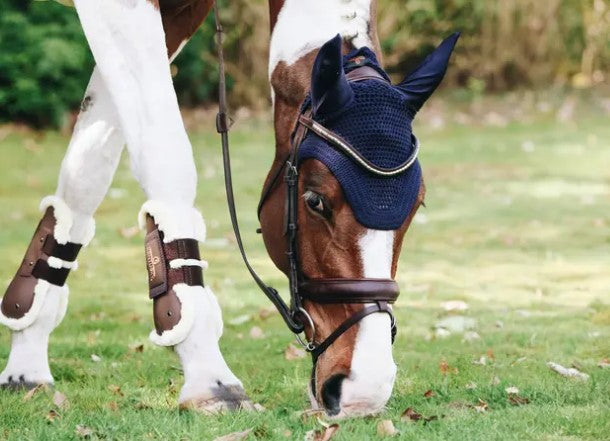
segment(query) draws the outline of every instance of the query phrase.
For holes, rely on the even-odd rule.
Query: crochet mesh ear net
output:
[[[349,142],[355,149],[376,166],[390,168],[400,165],[410,156],[414,147],[411,130],[412,113],[408,110],[403,93],[390,84],[375,79],[351,83],[355,98],[341,110],[326,118],[313,118]],[[301,144],[298,155],[299,162],[313,157],[325,164],[338,180],[357,220],[366,227],[375,229],[392,230],[400,227],[416,203],[421,181],[421,170],[418,161],[405,172],[395,177],[381,177],[371,174],[311,131]],[[364,64],[374,68],[385,76],[371,51],[365,48],[346,55],[346,72]],[[358,65],[349,62],[356,56],[360,58]],[[308,97],[304,105],[308,106],[310,101]]]

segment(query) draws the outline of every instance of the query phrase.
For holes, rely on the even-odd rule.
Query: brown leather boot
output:
[[[3,315],[7,318],[17,320],[23,318],[30,310],[34,302],[35,288],[39,280],[44,280],[53,285],[63,286],[70,272],[69,265],[75,261],[82,245],[70,242],[59,244],[55,238],[54,233],[56,222],[53,207],[48,207],[36,230],[22,262],[4,296],[0,307]],[[64,265],[66,261],[68,265]]]
[[[180,321],[182,317],[181,309],[182,305],[174,287],[179,284],[184,284],[190,286],[204,286],[198,243],[196,239],[177,239],[167,243],[163,243],[163,233],[149,214],[146,219],[147,234],[145,241],[145,252],[149,281],[150,298],[154,300],[153,311],[154,321],[157,335],[161,335],[166,331],[172,330]]]

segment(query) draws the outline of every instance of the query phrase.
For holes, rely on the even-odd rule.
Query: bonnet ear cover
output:
[[[446,72],[450,56],[460,35],[460,32],[455,32],[447,38],[430,54],[425,59],[417,68],[407,75],[405,79],[399,84],[395,86],[405,94],[407,102],[413,113],[417,112],[438,86],[442,80]]]
[[[314,115],[322,116],[331,114],[343,108],[353,100],[353,91],[346,78],[343,67],[342,44],[342,38],[338,33],[334,38],[326,42],[320,49],[313,65],[311,81],[311,90],[312,106]]]

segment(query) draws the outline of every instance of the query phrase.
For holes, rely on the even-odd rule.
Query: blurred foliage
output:
[[[69,110],[77,107],[82,97],[93,66],[93,60],[74,10],[53,2],[35,3],[20,0],[0,0],[0,119],[25,121],[37,126],[50,125],[59,126]]]
[[[398,79],[406,73],[445,36],[457,29],[463,31],[445,84],[459,86],[474,96],[490,91],[502,91],[518,87],[545,87],[568,84],[580,88],[605,81],[604,73],[610,70],[610,7],[605,0],[379,0],[378,28],[387,70]],[[0,121],[24,121],[37,126],[62,124],[68,110],[77,108],[94,64],[74,10],[52,2],[38,2],[30,0],[0,0]],[[267,64],[269,29],[267,0],[221,0],[221,16],[226,32],[225,46],[232,104],[260,109],[267,107],[269,94]],[[217,69],[213,38],[214,28],[211,15],[176,60],[173,69],[175,85],[181,105],[196,106],[216,99]]]

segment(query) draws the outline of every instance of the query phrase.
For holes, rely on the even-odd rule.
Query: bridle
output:
[[[315,396],[315,372],[317,360],[340,336],[367,316],[380,312],[388,314],[391,319],[391,339],[393,344],[396,333],[396,322],[390,305],[397,299],[399,292],[398,284],[392,279],[359,278],[355,279],[332,278],[322,279],[309,279],[301,272],[298,251],[298,155],[298,150],[308,131],[313,132],[339,151],[349,157],[367,172],[377,176],[390,177],[399,175],[407,171],[416,161],[419,149],[418,141],[413,135],[414,149],[406,161],[394,168],[384,168],[374,165],[337,134],[311,118],[311,109],[303,109],[299,116],[291,140],[290,151],[269,180],[263,191],[258,207],[259,218],[263,206],[282,176],[286,185],[284,231],[287,252],[290,305],[285,302],[276,289],[264,283],[249,263],[243,244],[237,219],[232,182],[228,137],[230,123],[227,114],[224,60],[222,48],[222,28],[219,21],[216,2],[214,8],[219,66],[219,110],[216,121],[217,130],[221,135],[225,184],[229,212],[238,247],[247,268],[257,285],[275,306],[286,324],[306,351],[311,352],[313,361],[312,380],[312,392]],[[320,304],[363,304],[367,305],[345,320],[321,342],[315,342],[315,324],[303,306],[303,300]],[[346,74],[348,81],[355,82],[367,80],[388,81],[372,67],[361,66]],[[308,325],[312,340],[304,340],[301,336]]]

